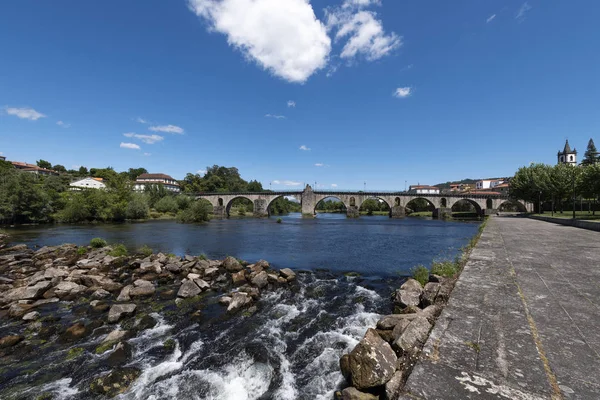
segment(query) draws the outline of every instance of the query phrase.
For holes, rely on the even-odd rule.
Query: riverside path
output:
[[[489,221],[453,291],[449,302],[439,318],[405,387],[402,399],[600,399],[600,233],[592,231],[523,218],[493,217]]]

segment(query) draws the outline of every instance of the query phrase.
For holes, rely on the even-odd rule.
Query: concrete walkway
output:
[[[441,315],[405,388],[405,399],[600,399],[600,232],[591,231],[523,218],[494,217],[490,221],[455,287],[448,305]]]

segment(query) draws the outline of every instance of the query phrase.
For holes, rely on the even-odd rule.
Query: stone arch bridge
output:
[[[228,217],[232,202],[238,198],[244,198],[250,200],[254,206],[254,217],[268,217],[270,204],[280,197],[293,196],[301,202],[303,216],[314,216],[316,212],[316,206],[320,201],[330,197],[335,197],[344,203],[349,217],[358,217],[360,208],[364,201],[375,198],[386,202],[390,209],[390,218],[404,218],[406,207],[410,201],[417,199],[423,199],[429,202],[435,208],[434,217],[451,211],[452,206],[459,201],[465,200],[472,204],[480,215],[496,213],[503,203],[517,203],[506,195],[482,194],[451,194],[447,195],[437,194],[418,194],[403,192],[366,192],[325,191],[313,190],[309,184],[303,191],[281,191],[226,193],[204,193],[196,195],[196,200],[205,199],[212,204],[215,217],[220,218]],[[525,204],[518,202],[519,207],[524,211],[533,211],[533,205],[528,203]]]

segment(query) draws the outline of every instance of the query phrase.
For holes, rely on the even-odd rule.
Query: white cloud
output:
[[[62,127],[64,128],[68,128],[72,125],[67,123],[66,123],[62,121],[57,121],[57,125]]]
[[[325,67],[331,48],[331,41],[324,26],[316,17],[309,0],[188,0],[189,7],[197,15],[205,19],[209,25],[209,29],[226,35],[229,45],[239,50],[248,59],[253,61],[276,76],[290,82],[304,83],[315,72]]]
[[[380,59],[402,45],[402,38],[393,32],[386,34],[381,21],[376,19],[377,14],[374,12],[361,10],[355,13],[349,11],[346,7],[326,11],[328,29],[338,28],[335,38],[336,42],[348,37],[347,41],[342,50],[340,57],[349,60],[361,54],[369,61]]]
[[[523,21],[527,12],[533,8],[527,3],[529,2],[525,2],[519,9],[515,17],[515,19],[520,20],[518,21]]]
[[[488,19],[487,17],[486,23],[490,23],[492,21],[496,18],[496,14],[491,15]]]
[[[265,117],[268,118],[281,119],[285,119],[286,117],[282,115],[266,114]]]
[[[398,98],[405,98],[410,96],[412,92],[412,88],[410,87],[400,87],[399,89],[398,87],[394,93],[394,96]]]
[[[201,170],[203,169],[196,171],[197,174],[202,175],[202,176],[206,174],[207,171],[205,170]]]
[[[325,165],[322,163],[315,163],[314,165],[317,167],[322,167]]]
[[[3,156],[5,154],[2,152],[0,152],[0,156]]]
[[[137,122],[143,124],[147,124],[148,122],[148,121],[140,117],[138,117],[134,120]]]
[[[146,152],[142,154],[145,156],[150,156],[153,154]]]
[[[339,186],[336,184],[331,184],[332,189],[333,188],[337,188]]]
[[[294,108],[296,107],[296,102],[292,100],[289,100],[287,103],[288,108],[289,107]]]
[[[303,183],[290,180],[282,180],[284,181],[277,180],[273,180],[272,183],[276,185],[293,186],[299,186]]]
[[[305,145],[302,145],[298,148],[301,150],[305,151],[309,151],[312,150]]]
[[[345,8],[360,8],[367,7],[373,5],[381,5],[381,0],[345,0],[342,7]]]
[[[140,140],[145,143],[149,144],[153,144],[161,141],[164,140],[164,137],[159,135],[154,134],[152,135],[147,135],[132,133],[124,133],[123,135],[126,137],[139,139]]]
[[[166,125],[162,126],[153,126],[148,129],[151,131],[156,132],[160,132],[178,134],[182,134],[184,133],[184,129],[178,126],[172,125]]]
[[[120,144],[120,148],[132,149],[139,150],[140,150],[140,146],[136,144],[132,143],[127,143],[121,142]]]
[[[5,112],[9,115],[16,116],[21,119],[26,119],[34,121],[47,116],[31,108],[23,108],[5,107]]]

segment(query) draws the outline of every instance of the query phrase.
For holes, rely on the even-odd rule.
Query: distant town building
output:
[[[11,161],[11,163],[16,169],[21,170],[25,172],[32,173],[37,175],[50,176],[55,175],[59,175],[58,172],[51,170],[39,167],[37,165],[21,162]]]
[[[96,178],[89,177],[70,183],[70,190],[77,191],[88,189],[105,189],[106,185],[103,182],[103,178]]]
[[[508,183],[502,183],[502,184],[495,186],[493,190],[496,192],[498,192],[503,195],[507,195],[509,194],[510,184]]]
[[[492,178],[490,179],[483,179],[476,182],[475,189],[478,190],[488,190],[493,189],[497,186],[502,184],[507,180],[503,178]]]
[[[1,155],[0,156],[0,161],[6,161],[6,157]]]
[[[166,189],[170,191],[176,192],[180,192],[180,187],[176,180],[170,176],[165,174],[159,173],[146,173],[137,177],[135,183],[134,190],[139,191],[144,191],[147,185],[162,185]]]
[[[577,165],[577,151],[575,148],[571,150],[568,140],[567,139],[563,150],[563,152],[559,151],[557,155],[558,160],[558,164],[564,164]]]
[[[438,187],[425,185],[411,185],[409,188],[409,193],[422,194],[438,194],[440,193],[440,189]]]

